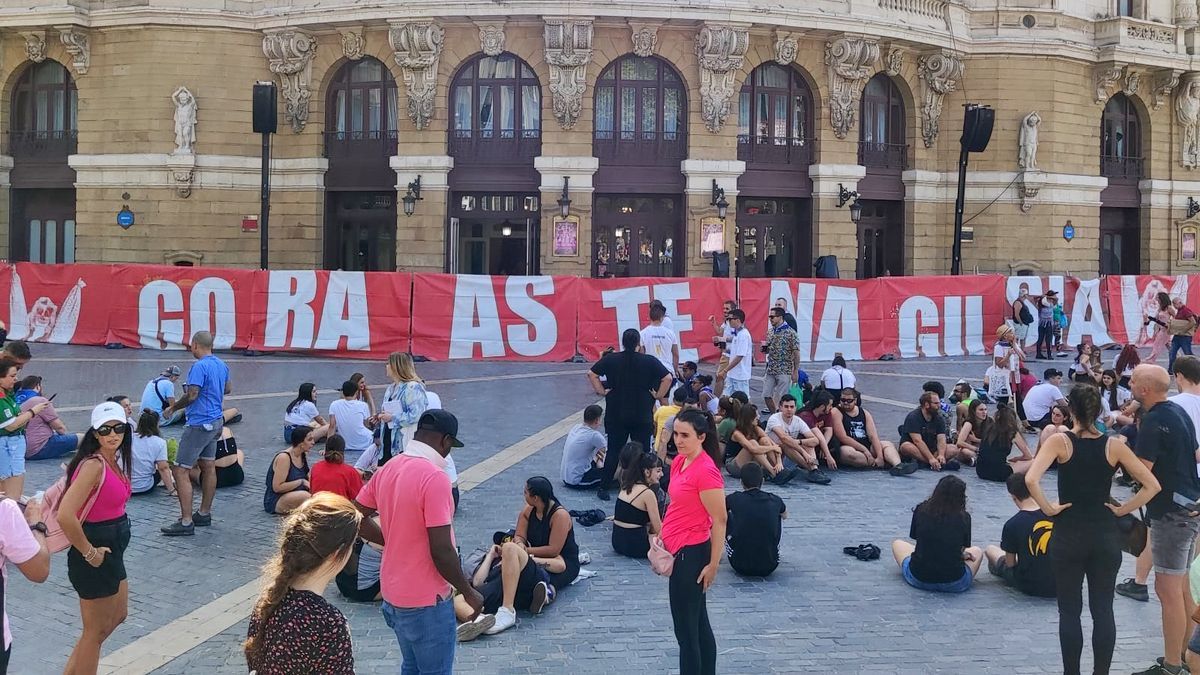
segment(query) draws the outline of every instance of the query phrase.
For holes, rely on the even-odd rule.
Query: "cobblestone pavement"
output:
[[[787,501],[780,569],[768,580],[739,578],[724,563],[708,601],[719,650],[720,673],[921,673],[944,672],[1043,673],[1060,668],[1055,602],[1021,596],[984,573],[969,593],[951,596],[918,592],[903,583],[888,553],[889,540],[907,533],[911,507],[927,495],[939,476],[927,471],[901,479],[879,473],[840,471],[831,486],[768,486]],[[280,520],[261,511],[262,484],[270,457],[280,448],[282,410],[301,381],[316,382],[323,411],[337,386],[354,370],[364,371],[373,385],[383,381],[382,363],[290,357],[229,356],[235,394],[229,403],[244,410],[246,421],[233,428],[247,457],[245,484],[218,492],[213,527],[198,529],[195,538],[164,538],[156,530],[177,517],[177,501],[159,493],[132,501],[133,541],[127,555],[131,593],[129,618],[106,643],[106,655],[254,580],[272,548]],[[518,628],[459,647],[456,664],[461,673],[560,673],[677,672],[677,655],[668,608],[666,584],[644,563],[616,556],[609,545],[610,523],[576,529],[581,549],[591,553],[594,576],[563,591],[555,605],[538,618],[521,613]],[[595,401],[578,364],[423,364],[418,370],[462,422],[466,447],[455,452],[460,472]],[[125,392],[137,398],[146,381],[171,362],[188,367],[189,355],[38,345],[27,373],[43,375],[72,431],[86,427],[86,411],[104,394]],[[59,673],[80,629],[76,598],[66,579],[65,557],[55,556],[50,580],[37,587],[13,573],[6,599],[15,638],[11,673]],[[489,541],[492,530],[510,527],[520,506],[523,479],[540,473],[557,481],[561,438],[464,494],[455,526],[464,553]],[[981,358],[852,364],[881,432],[895,429],[926,379],[940,379],[947,387],[964,374],[978,381],[986,365]],[[376,606],[344,603],[331,585],[328,596],[350,619],[358,673],[387,673],[399,670],[399,651]],[[1140,604],[1117,596],[1118,641],[1113,673],[1147,666],[1160,651],[1158,600]],[[160,673],[245,673],[240,647],[247,625],[243,619],[153,672]],[[977,545],[996,543],[1012,506],[1002,485],[986,483],[964,470]],[[842,546],[871,541],[884,549],[883,561],[863,563],[842,554]],[[30,463],[27,492],[47,486],[56,474],[58,462]],[[559,492],[568,509],[613,508],[590,493]],[[1126,556],[1120,577],[1132,576],[1133,560]]]

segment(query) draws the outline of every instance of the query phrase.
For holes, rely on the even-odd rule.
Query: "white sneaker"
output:
[[[485,631],[485,635],[494,635],[504,631],[515,626],[517,622],[515,610],[503,607],[500,607],[495,615],[494,625]]]
[[[496,621],[495,615],[489,614],[480,614],[475,620],[459,624],[457,628],[457,642],[468,642],[474,640],[486,632],[494,626]]]

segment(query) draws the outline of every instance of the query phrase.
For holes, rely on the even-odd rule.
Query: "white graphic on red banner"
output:
[[[27,309],[25,293],[20,275],[14,266],[11,277],[10,302],[9,339],[62,344],[69,344],[74,336],[77,328],[82,300],[82,291],[87,285],[82,278],[78,279],[62,301],[61,307],[53,302],[49,296],[39,296]]]

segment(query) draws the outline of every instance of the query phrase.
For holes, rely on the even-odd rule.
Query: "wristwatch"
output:
[[[44,522],[38,521],[40,522],[35,523],[30,526],[31,531],[39,532],[44,536],[48,536],[48,528]]]

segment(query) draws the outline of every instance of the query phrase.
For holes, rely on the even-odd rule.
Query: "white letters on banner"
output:
[[[861,360],[861,348],[857,289],[849,287],[827,286],[820,322],[814,321],[816,284],[798,283],[793,297],[790,281],[782,280],[772,280],[770,298],[784,298],[788,305],[787,310],[794,315],[801,329],[798,333],[799,348],[802,360],[822,362],[831,360],[838,352],[848,360]],[[812,331],[805,326],[816,327],[816,343],[814,348]],[[790,302],[794,296],[795,304]]]
[[[312,271],[270,271],[264,335],[264,346],[268,348],[315,349],[336,350],[342,337],[346,337],[348,350],[368,350],[370,345],[370,332],[364,274],[360,272],[330,271],[319,326],[312,306],[317,294],[317,274]]]
[[[1103,279],[1078,281],[1078,287],[1070,306],[1064,308],[1071,315],[1064,339],[1066,346],[1081,344],[1084,336],[1090,336],[1093,344],[1103,346],[1114,342],[1108,330],[1103,303]]]
[[[1120,289],[1121,319],[1128,341],[1138,346],[1151,339],[1156,331],[1162,329],[1156,324],[1145,325],[1145,319],[1156,315],[1158,311],[1157,293],[1162,292],[1168,293],[1172,297],[1187,297],[1188,283],[1185,274],[1174,277],[1170,290],[1159,279],[1150,279],[1143,291],[1139,292],[1137,285],[1138,277],[1130,276],[1120,276]]]
[[[675,333],[679,336],[693,328],[692,315],[678,313],[678,300],[691,300],[690,285],[687,281],[649,286],[634,286],[626,288],[606,290],[601,292],[602,306],[607,309],[614,309],[616,316],[615,344],[619,345],[621,334],[626,330],[632,328],[641,331],[640,306],[650,303],[652,289],[654,298],[659,299],[666,309],[667,316],[671,317]],[[699,361],[698,348],[683,348],[681,339],[680,361]]]
[[[213,335],[215,349],[230,349],[237,339],[236,302],[233,289],[227,280],[217,277],[205,277],[194,284],[185,308],[182,291],[176,283],[161,279],[153,281],[140,288],[138,304],[138,330],[140,345],[152,349],[182,349],[185,342],[198,331],[210,331]],[[179,315],[179,318],[167,318],[163,315]],[[186,326],[183,317],[186,310],[188,318]]]
[[[536,301],[534,297],[554,295],[555,289],[554,279],[549,276],[514,276],[505,278],[505,302],[514,315],[523,321],[513,323],[503,330],[493,283],[493,277],[478,275],[458,275],[456,281],[449,350],[449,359],[472,359],[476,343],[480,346],[482,358],[508,357],[507,349],[523,357],[537,357],[548,353],[555,348],[558,338],[557,319],[548,307]]]
[[[943,310],[940,314],[936,301],[924,296],[913,296],[904,301],[898,311],[898,347],[901,358],[973,355],[983,354],[984,350],[982,339],[983,301],[982,296],[949,296],[942,298]],[[930,328],[942,330],[923,331]]]
[[[549,353],[556,345],[558,338],[557,320],[550,308],[532,299],[537,296],[551,296],[555,293],[554,279],[549,276],[511,276],[506,279],[505,288],[505,300],[511,310],[526,323],[507,326],[506,333],[509,345],[514,352],[525,357],[536,357]]]

